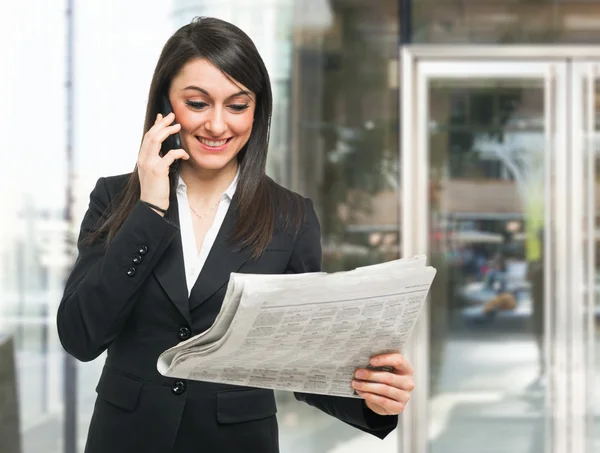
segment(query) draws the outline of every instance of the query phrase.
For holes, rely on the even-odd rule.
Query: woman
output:
[[[86,452],[278,452],[278,436],[273,391],[167,378],[157,373],[156,362],[160,352],[209,328],[221,307],[230,272],[278,274],[320,271],[321,262],[320,227],[311,202],[275,184],[265,173],[272,99],[267,71],[252,41],[239,28],[217,19],[202,18],[182,27],[167,42],[158,62],[150,88],[144,134],[136,167],[130,175],[100,178],[90,196],[90,204],[81,226],[78,258],[67,283],[57,316],[60,339],[65,349],[79,360],[88,361],[109,350],[97,388],[98,395],[88,434]],[[399,354],[389,354],[372,359],[372,365],[388,366],[393,372],[358,370],[353,385],[364,399],[340,398],[296,393],[296,398],[365,431],[382,438],[393,430],[414,386],[411,365]],[[161,156],[161,143],[179,133],[182,149],[173,149]],[[157,110],[163,96],[167,96],[174,112],[164,117]]]

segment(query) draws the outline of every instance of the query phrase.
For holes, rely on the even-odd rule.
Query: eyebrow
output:
[[[206,96],[210,96],[209,92],[202,88],[194,85],[191,85],[186,87],[185,86],[184,90],[191,90],[198,91],[206,95]],[[242,90],[238,92],[231,95],[226,98],[229,99],[240,96],[245,95],[251,98],[252,93],[248,91]]]

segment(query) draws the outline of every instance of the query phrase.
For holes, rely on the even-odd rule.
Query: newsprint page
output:
[[[426,266],[426,256],[416,256],[343,272],[329,273],[322,272],[291,275],[261,275],[232,273],[221,310],[210,329],[162,353],[157,362],[158,371],[165,376],[262,388],[351,397],[358,397],[351,386],[354,370],[368,365],[370,357],[382,353],[402,350],[413,329],[424,304],[436,272],[434,268]]]

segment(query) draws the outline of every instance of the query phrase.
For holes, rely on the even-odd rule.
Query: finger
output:
[[[395,415],[400,413],[404,411],[406,403],[399,402],[382,396],[366,392],[357,392],[359,396],[363,398],[369,407],[377,413],[381,415]]]
[[[351,385],[355,390],[374,394],[386,397],[395,401],[406,403],[409,400],[410,396],[409,392],[396,387],[385,384],[354,380]]]
[[[161,123],[166,124],[166,125],[170,124],[174,121],[175,117],[173,112],[170,112],[170,113],[163,117],[161,113]]]
[[[160,146],[165,139],[170,135],[176,133],[180,131],[181,125],[179,124],[175,124],[171,126],[164,127],[159,123],[151,128],[145,135],[145,142],[151,145],[150,147],[145,146],[150,150],[154,150],[158,153],[160,149]]]
[[[181,128],[180,124],[176,123],[176,124],[159,129],[153,132],[152,136],[154,140],[158,141],[161,143],[169,136],[179,132]]]
[[[162,162],[167,165],[165,166],[169,166],[177,159],[182,159],[187,160],[189,159],[189,155],[185,150],[181,149],[173,149],[168,152],[162,159]]]
[[[414,381],[411,375],[402,375],[389,372],[375,371],[367,369],[360,369],[356,371],[355,376],[356,380],[369,381],[389,385],[409,392],[415,389]]]
[[[157,118],[153,126],[149,129],[147,133],[150,133],[154,131],[161,130],[161,129],[174,123],[175,118],[173,113],[172,112],[168,114],[169,115],[163,117],[161,113],[157,114]]]
[[[402,354],[396,352],[394,353],[389,353],[376,356],[372,357],[368,363],[372,366],[380,367],[383,366],[389,366],[393,367],[396,373],[401,374],[413,375],[414,369],[408,361]]]

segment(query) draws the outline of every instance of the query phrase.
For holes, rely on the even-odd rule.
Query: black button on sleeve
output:
[[[181,381],[177,381],[173,384],[172,388],[172,392],[177,395],[179,395],[185,392],[186,388],[186,386],[185,382]]]
[[[179,340],[183,341],[189,339],[191,336],[191,332],[189,328],[184,326],[185,327],[181,327],[178,332],[178,336]]]
[[[132,260],[134,264],[140,264],[142,260],[142,257],[140,255],[136,255]]]
[[[136,273],[136,268],[134,267],[132,267],[127,270],[127,274],[129,277],[133,277]]]
[[[146,255],[148,252],[148,247],[145,245],[144,245],[140,247],[138,251],[141,256]]]

